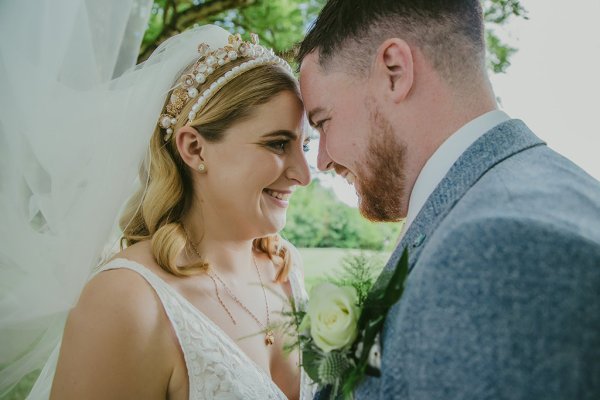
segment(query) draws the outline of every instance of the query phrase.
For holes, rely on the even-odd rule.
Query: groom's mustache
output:
[[[341,175],[347,168],[344,167],[339,164],[332,162],[332,168],[335,170],[336,174]]]

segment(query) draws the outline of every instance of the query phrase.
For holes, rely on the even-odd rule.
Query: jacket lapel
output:
[[[422,249],[435,229],[454,206],[473,185],[488,171],[497,164],[517,153],[536,146],[545,145],[545,143],[532,133],[526,125],[520,120],[510,120],[500,124],[482,136],[465,151],[455,163],[430,196],[394,251],[385,267],[384,271],[390,271],[397,263],[404,249],[407,248],[409,253],[409,272],[414,266]]]

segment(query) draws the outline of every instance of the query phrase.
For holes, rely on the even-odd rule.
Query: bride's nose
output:
[[[285,175],[287,178],[296,182],[296,184],[303,186],[307,186],[311,181],[311,176],[310,169],[307,162],[304,151],[300,151],[294,152],[289,159],[288,165],[286,169]]]

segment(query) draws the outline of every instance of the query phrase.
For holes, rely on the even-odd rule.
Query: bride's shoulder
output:
[[[125,329],[138,328],[146,332],[148,327],[156,326],[156,322],[164,316],[161,312],[160,301],[152,288],[142,275],[137,272],[127,268],[112,268],[100,271],[88,281],[84,288],[76,305],[70,314],[69,320],[94,318],[96,324],[105,324],[116,329]],[[117,254],[109,263],[113,263],[117,267],[120,260],[132,261],[145,268],[152,269],[144,259],[144,243],[134,248],[129,248]]]
[[[127,247],[116,253],[108,260],[108,264],[109,263],[115,260],[125,259],[140,264],[149,269],[153,269],[151,264],[155,264],[152,252],[151,241],[149,240],[145,240],[136,243]]]
[[[95,275],[85,286],[75,307],[71,313],[70,318],[74,315],[86,319],[93,315],[96,320],[106,317],[106,323],[117,326],[150,326],[160,318],[160,303],[152,288],[138,272],[124,268],[105,270]]]
[[[106,270],[96,274],[85,286],[76,305],[70,312],[65,326],[61,351],[55,382],[70,393],[76,388],[68,389],[74,375],[80,380],[79,388],[84,391],[99,390],[129,393],[141,393],[148,390],[149,380],[156,390],[162,390],[169,380],[172,366],[176,363],[177,351],[172,351],[174,347],[168,320],[153,289],[142,276],[130,269],[120,268]],[[140,364],[140,358],[148,361]],[[98,385],[103,385],[100,390]]]

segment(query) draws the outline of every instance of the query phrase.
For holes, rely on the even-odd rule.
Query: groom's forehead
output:
[[[322,97],[323,93],[320,90],[325,82],[325,76],[318,63],[318,58],[314,56],[314,52],[304,58],[300,67],[299,76],[299,80],[301,93],[306,105],[306,101],[312,104],[317,100]]]
[[[299,72],[299,81],[301,90],[303,97],[307,96],[312,97],[314,93],[318,93],[320,97],[334,95],[336,93],[331,93],[334,88],[342,88],[346,83],[345,75],[341,71],[326,69],[319,63],[319,59],[317,53],[309,53],[302,62]]]
[[[319,63],[318,52],[315,51],[307,55],[302,61],[299,72],[299,79],[301,84],[304,81],[310,80],[314,80],[318,75],[324,75],[322,68]]]

